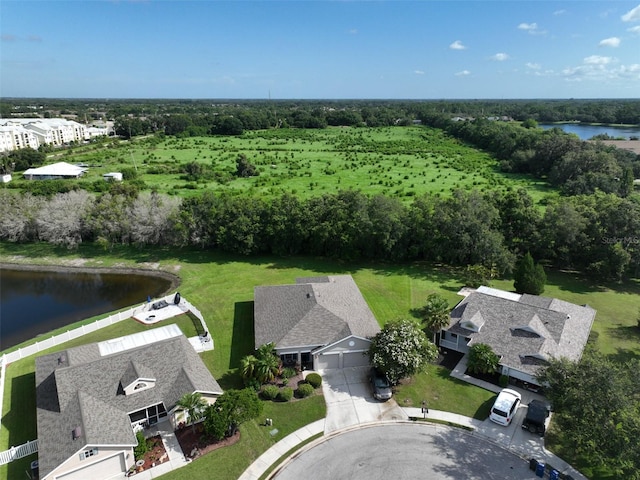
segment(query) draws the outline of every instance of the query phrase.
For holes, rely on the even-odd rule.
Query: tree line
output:
[[[538,128],[524,128],[520,125],[491,121],[483,118],[465,121],[456,121],[436,112],[422,116],[423,123],[444,130],[454,137],[491,153],[499,160],[501,170],[505,172],[532,174],[538,178],[543,179],[560,188],[563,193],[569,195],[588,194],[598,190],[626,197],[633,192],[633,179],[640,177],[640,157],[634,153],[598,142],[586,142],[557,128],[542,130]],[[535,127],[536,122],[528,122],[524,126]]]
[[[604,192],[555,199],[541,212],[524,189],[497,192],[457,191],[450,197],[417,196],[409,206],[396,199],[380,195],[371,196],[352,190],[303,199],[287,194],[270,200],[239,195],[218,195],[208,192],[185,199],[148,192],[106,192],[94,197],[83,190],[61,193],[48,198],[3,190],[0,195],[4,210],[0,223],[0,239],[12,242],[44,241],[73,248],[82,242],[97,242],[107,248],[119,244],[187,246],[218,250],[236,254],[314,255],[346,260],[406,261],[424,260],[465,267],[485,278],[512,271],[516,259],[528,252],[539,262],[561,268],[572,268],[607,279],[619,279],[640,274],[640,206],[637,202]]]
[[[319,119],[325,119],[328,124],[344,114],[343,123],[349,116],[353,122],[361,120],[370,126],[388,125],[400,118],[416,118],[428,111],[456,115],[466,115],[475,117],[506,116],[521,121],[533,119],[539,122],[551,122],[574,121],[588,123],[623,124],[640,125],[640,101],[636,99],[619,99],[489,100],[271,100],[264,99],[248,100],[206,100],[128,99],[109,100],[87,99],[5,99],[0,102],[1,118],[9,118],[14,115],[25,116],[43,115],[47,117],[75,114],[80,121],[95,119],[112,119],[127,117],[161,119],[168,116],[185,114],[190,116],[210,114],[238,116],[247,111],[254,112],[267,111],[271,115],[292,112],[306,112]]]

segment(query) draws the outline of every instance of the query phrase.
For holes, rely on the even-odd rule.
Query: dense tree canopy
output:
[[[589,463],[613,474],[613,478],[640,479],[640,451],[637,447],[637,440],[640,436],[640,393],[638,389],[640,382],[640,362],[636,360],[621,364],[593,352],[587,352],[579,362],[572,362],[565,359],[552,360],[539,376],[539,380],[546,386],[545,394],[552,403],[554,410],[554,423],[561,429],[562,435],[580,457],[588,459]]]

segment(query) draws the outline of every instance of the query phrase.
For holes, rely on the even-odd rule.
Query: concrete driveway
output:
[[[501,446],[517,452],[526,456],[540,458],[545,455],[544,444],[544,439],[537,434],[533,434],[526,430],[522,429],[521,425],[526,415],[528,406],[525,404],[521,404],[518,409],[514,418],[509,426],[498,425],[487,418],[477,427],[477,432],[482,435],[490,438]]]
[[[374,399],[368,379],[369,367],[349,367],[341,369],[328,369],[320,372],[323,378],[322,386],[327,408],[325,423],[325,434],[351,426],[379,421],[390,421],[407,420],[408,416],[397,404],[394,398],[384,403]]]

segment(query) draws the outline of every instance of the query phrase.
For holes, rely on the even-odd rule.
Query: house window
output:
[[[451,339],[457,339],[458,335],[457,337],[457,334],[453,333],[448,334],[451,336]]]
[[[80,455],[80,460],[84,460],[90,457],[99,455],[98,454],[98,449],[97,447],[81,452]]]
[[[298,361],[298,354],[296,353],[288,353],[286,354],[282,354],[281,357],[282,362],[284,366],[294,366]]]

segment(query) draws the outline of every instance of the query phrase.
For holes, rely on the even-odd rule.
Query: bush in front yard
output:
[[[295,369],[290,367],[285,367],[282,371],[281,375],[280,375],[282,379],[286,379],[294,377],[297,373]]]
[[[305,379],[307,383],[308,383],[314,387],[312,388],[317,388],[321,386],[322,382],[322,378],[319,374],[315,373],[309,373],[311,374],[307,375]]]
[[[287,402],[291,400],[293,396],[293,389],[290,387],[283,387],[279,392],[277,398],[281,401]]]
[[[279,392],[279,388],[275,385],[266,385],[262,391],[262,397],[267,400],[273,400],[278,396]]]
[[[314,388],[311,384],[307,383],[303,383],[298,386],[297,391],[297,396],[300,398],[304,398],[309,396],[313,394],[314,392]]]

